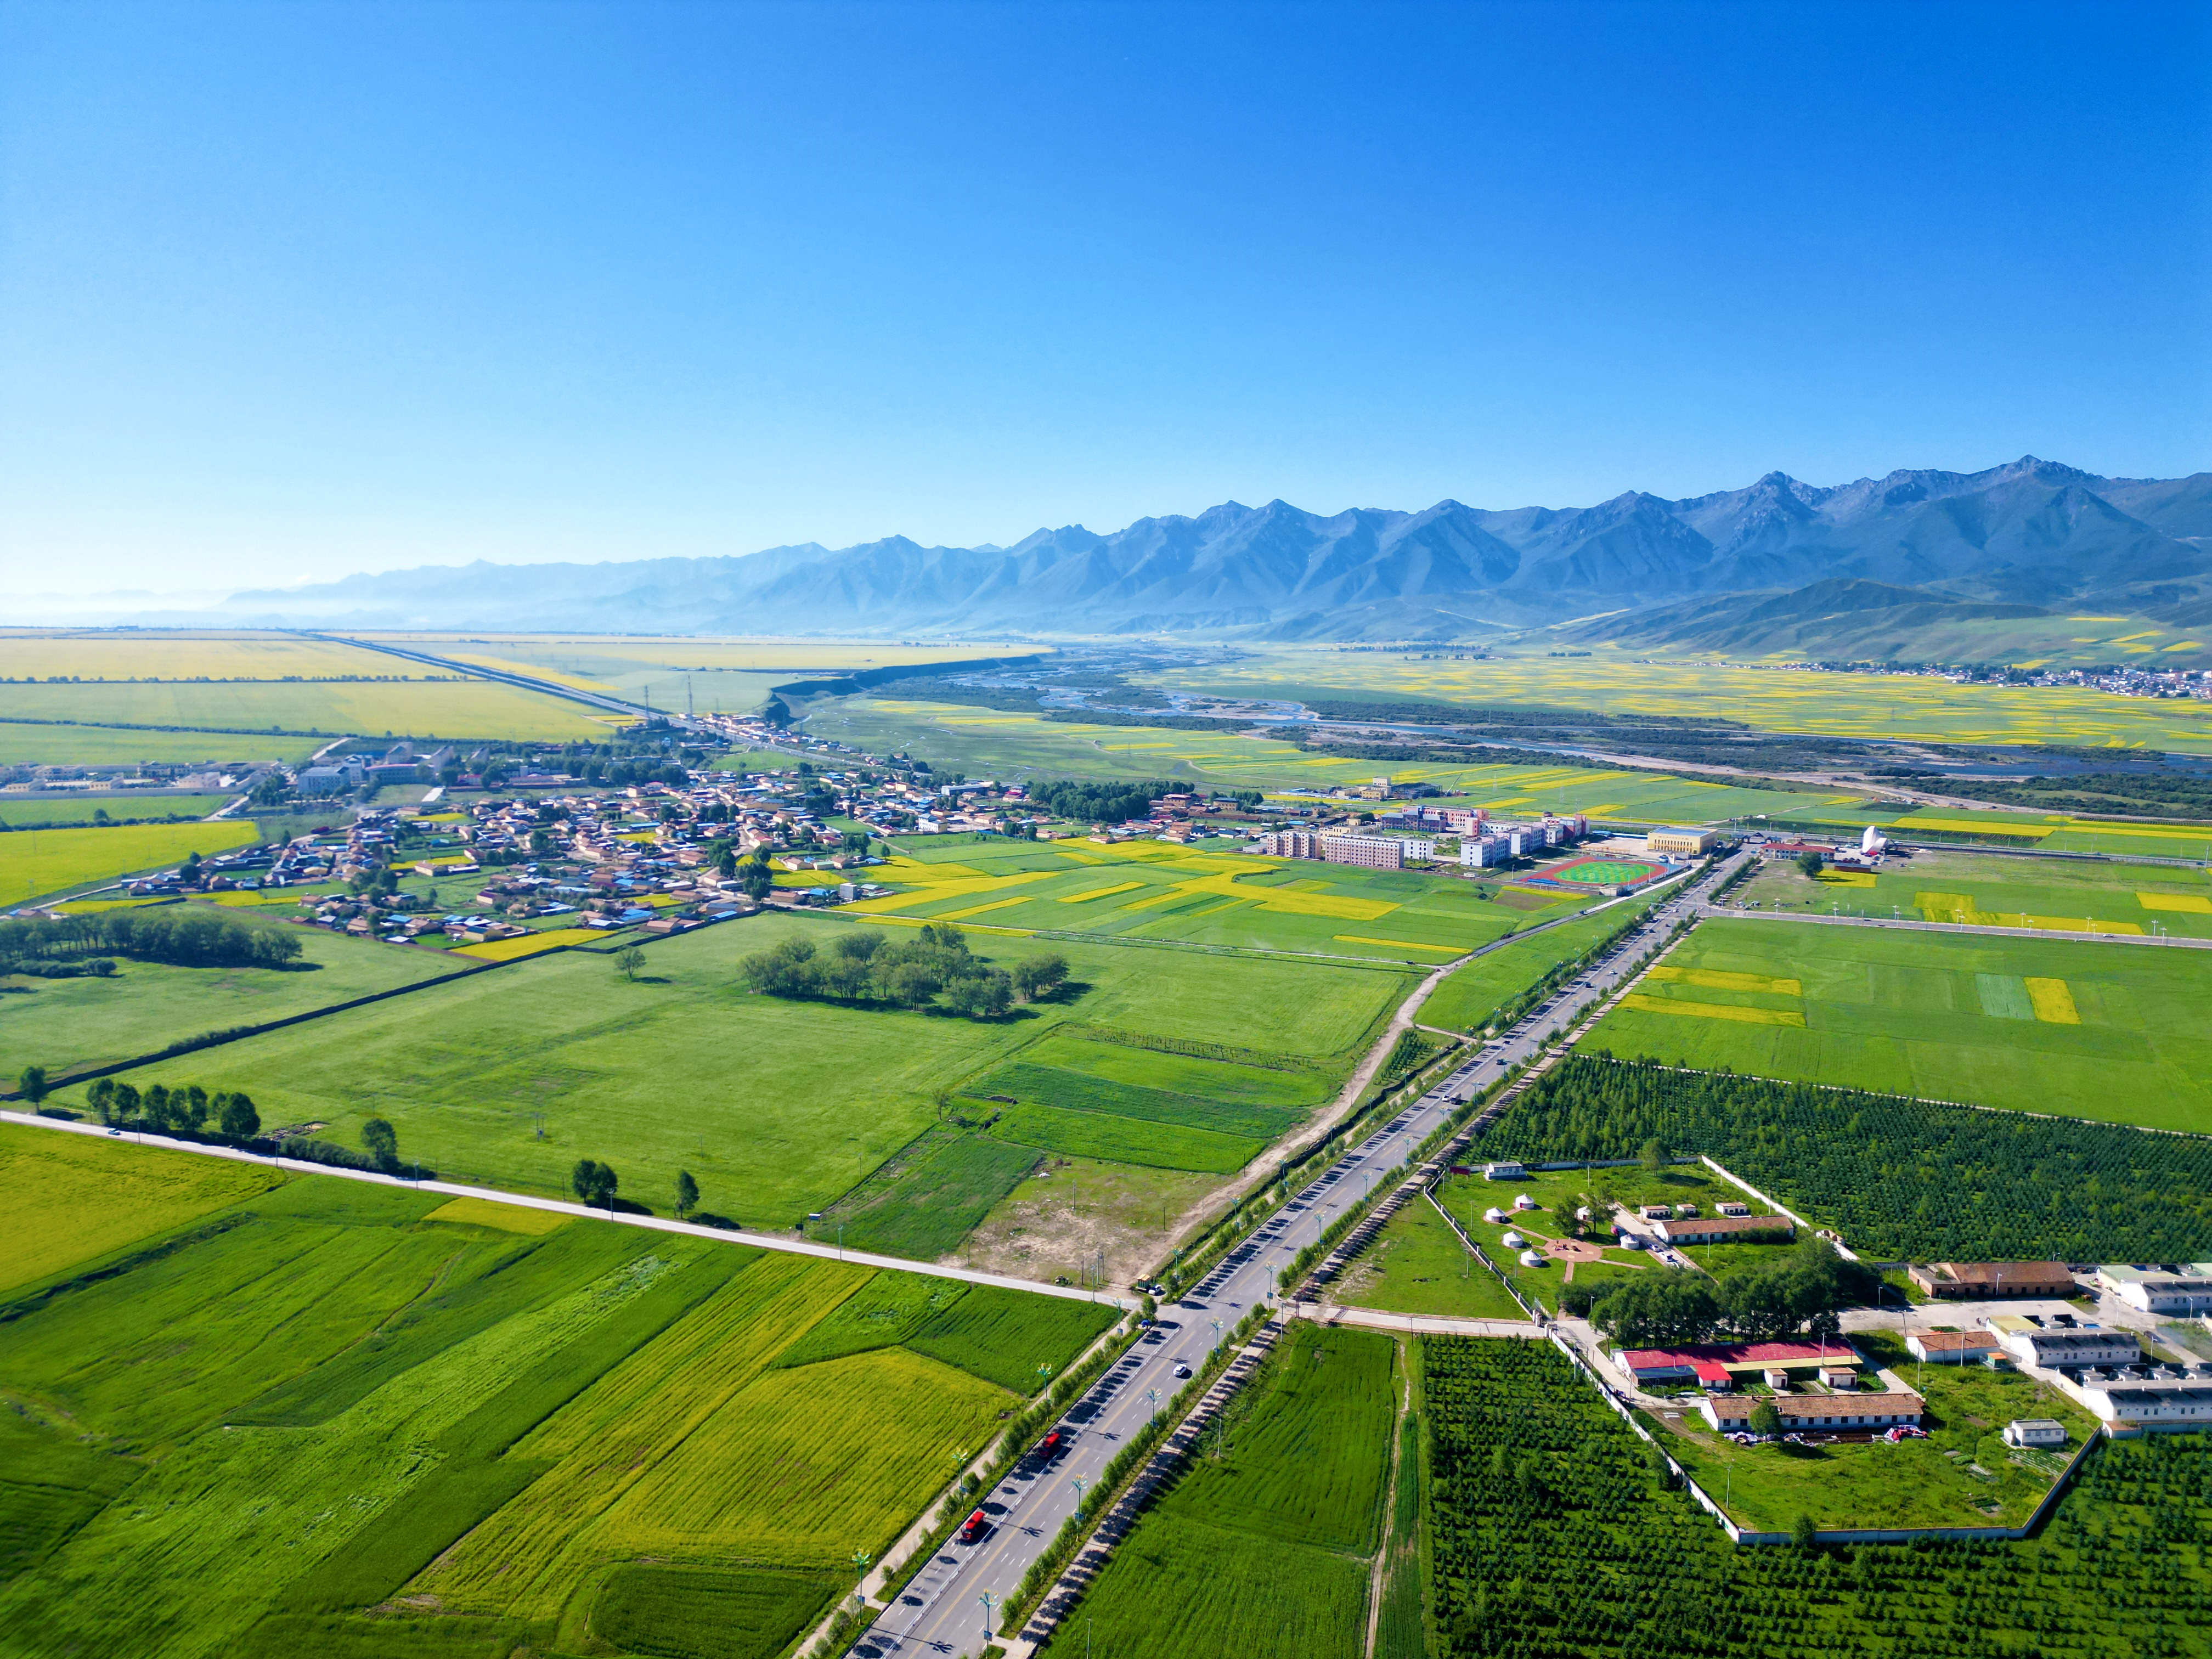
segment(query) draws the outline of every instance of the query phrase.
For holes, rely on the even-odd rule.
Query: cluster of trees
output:
[[[1914,1099],[1578,1055],[1565,1060],[1508,1110],[1485,1138],[1485,1156],[1544,1163],[1620,1158],[1650,1139],[1709,1156],[1823,1226],[1837,1229],[1863,1254],[1882,1260],[2193,1261],[2212,1256],[2212,1138],[2145,1133],[2132,1127],[1933,1104]]]
[[[770,995],[868,1002],[911,1009],[939,1005],[972,1018],[1003,1015],[1018,1000],[1032,1001],[1065,983],[1070,972],[1065,958],[1055,952],[1024,958],[1010,973],[971,953],[964,937],[953,927],[930,925],[911,939],[890,939],[872,932],[842,933],[827,951],[817,951],[812,940],[797,936],[744,958],[741,969],[753,988]]]
[[[735,842],[720,836],[708,843],[706,856],[721,878],[738,880],[742,892],[757,902],[764,898],[774,884],[769,850],[766,846],[756,848],[752,853],[741,859]]]
[[[1572,1285],[1561,1292],[1565,1311],[1583,1313],[1616,1341],[1632,1346],[1672,1346],[1720,1340],[1772,1340],[1799,1335],[1832,1336],[1840,1333],[1839,1310],[1875,1300],[1880,1276],[1862,1264],[1846,1261],[1825,1240],[1812,1236],[1769,1263],[1741,1267],[1715,1279],[1690,1268],[1648,1269],[1578,1294]]]
[[[260,1133],[259,1115],[251,1097],[240,1091],[219,1091],[211,1095],[198,1083],[173,1088],[157,1082],[142,1091],[132,1084],[101,1077],[88,1087],[86,1102],[102,1125],[157,1132],[179,1131],[201,1134],[212,1124],[216,1133],[235,1140],[251,1139]],[[43,1099],[46,1084],[41,1072],[35,1097],[32,1094],[27,1073],[22,1088],[27,1098]]]
[[[1146,817],[1152,801],[1164,794],[1180,792],[1188,787],[1165,780],[1131,782],[1059,780],[1031,784],[1027,791],[1030,799],[1046,807],[1054,816],[1074,821],[1115,823]]]
[[[618,1186],[618,1177],[611,1166],[603,1162],[586,1158],[578,1160],[572,1171],[571,1184],[580,1200],[586,1204],[599,1205],[612,1211]]]
[[[282,928],[254,925],[217,909],[199,906],[171,905],[119,908],[51,920],[27,919],[0,921],[0,971],[15,963],[88,959],[106,954],[190,967],[282,967],[298,958],[301,946],[297,934]]]

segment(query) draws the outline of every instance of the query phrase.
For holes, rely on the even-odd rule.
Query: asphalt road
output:
[[[1541,1037],[1613,992],[1650,941],[1687,913],[1689,887],[1702,887],[1734,868],[1733,859],[1654,909],[1603,961],[1334,1162],[1178,1301],[1161,1307],[1159,1323],[1066,1413],[1060,1420],[1073,1439],[1048,1461],[1033,1453],[978,1501],[989,1526],[972,1544],[954,1540],[942,1547],[851,1652],[867,1659],[975,1655],[1001,1633],[982,1597],[1000,1607],[1075,1510],[1080,1492],[1094,1487],[1111,1456],[1184,1384],[1173,1372],[1179,1364],[1194,1369],[1252,1307],[1273,1297],[1278,1273],[1342,1212],[1346,1206],[1399,1178],[1413,1152],[1455,1108],[1510,1067],[1533,1058]]]

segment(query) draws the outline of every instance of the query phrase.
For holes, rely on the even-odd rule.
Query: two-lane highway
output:
[[[1283,1269],[1352,1204],[1401,1178],[1413,1152],[1455,1109],[1507,1069],[1534,1057],[1543,1037],[1613,992],[1653,939],[1690,912],[1689,890],[1724,877],[1733,860],[1686,884],[1617,941],[1603,960],[1445,1078],[1415,1103],[1344,1152],[1177,1302],[1161,1307],[1158,1323],[1064,1414],[1065,1444],[1049,1455],[1033,1454],[975,1502],[986,1519],[975,1540],[956,1537],[939,1549],[851,1651],[867,1659],[978,1655],[988,1639],[1002,1639],[996,1613],[1099,1478],[1114,1453],[1176,1394],[1212,1350],[1254,1306],[1272,1298]]]

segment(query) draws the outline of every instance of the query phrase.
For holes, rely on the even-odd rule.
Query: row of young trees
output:
[[[295,962],[302,950],[297,934],[280,927],[258,926],[216,908],[194,904],[124,908],[53,919],[21,919],[0,921],[0,971],[17,963],[82,961],[107,954],[187,967],[282,967]]]
[[[790,938],[744,958],[740,969],[754,989],[770,995],[861,1002],[910,1009],[939,1006],[972,1018],[1000,1017],[1018,1001],[1033,1001],[1065,984],[1070,969],[1065,958],[1055,952],[1024,958],[1008,973],[971,952],[963,935],[951,927],[928,925],[910,939],[887,939],[880,934],[860,931],[841,933],[825,952],[804,936]]]
[[[142,1091],[130,1082],[101,1077],[88,1085],[87,1103],[102,1125],[153,1132],[179,1130],[193,1133],[205,1133],[210,1125],[222,1136],[236,1140],[250,1139],[260,1133],[260,1119],[253,1101],[242,1091],[219,1091],[211,1094],[198,1083],[173,1087],[156,1082]],[[33,1095],[32,1080],[27,1072],[21,1091],[28,1098],[43,1100],[46,1087],[42,1071]]]
[[[603,1161],[586,1158],[578,1160],[571,1171],[571,1186],[580,1202],[614,1210],[620,1180],[613,1167]],[[675,1217],[681,1221],[696,1211],[701,1200],[696,1178],[687,1170],[678,1170],[673,1181]]]

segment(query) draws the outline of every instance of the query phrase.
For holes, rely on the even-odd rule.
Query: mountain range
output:
[[[2170,480],[2110,478],[2033,458],[1973,473],[1914,470],[1826,488],[1772,472],[1741,489],[1674,501],[1634,490],[1589,507],[1485,510],[1448,500],[1418,512],[1367,507],[1319,515],[1275,500],[1255,508],[1229,501],[1194,515],[1147,518],[1107,535],[1074,526],[1036,532],[1012,546],[924,547],[901,536],[833,550],[811,543],[740,556],[607,562],[420,568],[232,597],[224,617],[264,625],[487,629],[840,635],[1176,635],[1255,641],[1478,640],[1499,631],[1567,623],[1626,633],[1646,611],[1855,582],[1909,592],[1880,605],[1982,606],[2014,616],[2058,605],[2178,619],[2212,613],[2212,472]]]

